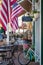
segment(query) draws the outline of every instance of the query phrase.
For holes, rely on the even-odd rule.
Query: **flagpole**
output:
[[[9,0],[8,1],[8,9],[9,19],[7,23],[7,44],[9,44],[9,27],[10,15],[10,7],[9,3],[10,5]]]
[[[7,44],[9,44],[9,24],[7,22]]]

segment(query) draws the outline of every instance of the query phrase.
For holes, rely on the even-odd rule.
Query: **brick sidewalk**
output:
[[[14,60],[15,64],[16,65],[20,65],[18,61],[18,54],[15,53],[16,59]],[[36,64],[35,62],[31,62],[27,65],[41,65],[37,62]]]

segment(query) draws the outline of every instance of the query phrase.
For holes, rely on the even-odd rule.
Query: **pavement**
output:
[[[15,53],[15,57],[16,57],[14,60],[15,65],[20,65],[20,63],[18,61],[18,53]],[[33,60],[33,62],[31,62],[27,65],[40,65],[39,62],[36,62],[36,64]]]
[[[18,61],[18,55],[20,52],[19,53],[17,52],[13,53],[15,54],[14,61],[15,64],[13,65],[20,65],[20,63]],[[27,65],[41,65],[37,62],[36,64],[33,60],[33,62],[31,62]],[[1,64],[0,65],[8,65],[5,63]]]

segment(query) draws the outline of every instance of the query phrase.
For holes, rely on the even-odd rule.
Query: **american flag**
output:
[[[7,25],[6,27],[8,20],[8,1],[6,0],[1,0],[1,4],[0,11],[0,22],[2,25],[2,26],[4,29],[5,31],[7,29]]]
[[[10,2],[11,7],[17,0],[9,0]]]
[[[11,7],[12,10],[11,15],[11,24],[14,32],[18,27],[18,17],[19,13],[20,13],[24,10],[16,1]]]
[[[7,30],[7,24],[9,20],[9,12],[8,5],[8,1],[11,1],[9,5],[10,5],[10,6],[16,2],[16,0],[0,0],[0,23],[1,23],[4,30]]]
[[[10,22],[13,32],[17,31],[15,30],[18,29],[18,17],[16,15],[13,20],[12,18],[11,20],[11,24]]]
[[[21,4],[20,6],[17,2],[10,7],[12,7],[12,11],[11,18],[15,18],[13,17],[18,16],[18,14],[22,12],[24,10],[22,6],[21,8]]]
[[[9,3],[11,9],[10,12],[11,13],[10,16],[11,22],[9,21],[11,24],[13,30],[15,31],[18,27],[18,14],[22,12],[23,10],[23,9],[16,1],[18,0],[9,0],[10,1],[10,5]],[[0,22],[2,25],[5,31],[7,29],[7,25],[9,17],[8,11],[9,13],[8,8],[8,0],[2,0],[1,0],[1,4],[0,13]]]

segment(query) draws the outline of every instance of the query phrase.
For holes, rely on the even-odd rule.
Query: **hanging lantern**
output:
[[[37,21],[35,20],[38,19],[40,15],[40,12],[36,10],[32,11],[30,16],[34,19],[33,20],[33,21]],[[31,15],[32,15],[33,16],[31,16]]]

